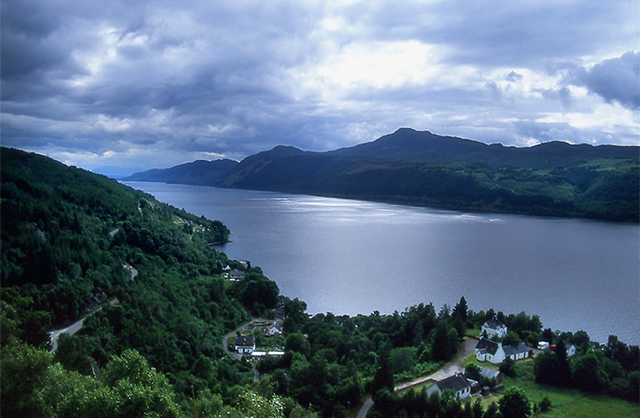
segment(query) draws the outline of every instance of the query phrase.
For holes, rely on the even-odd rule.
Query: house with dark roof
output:
[[[498,338],[502,338],[506,336],[508,330],[506,325],[501,321],[496,318],[494,318],[485,322],[482,327],[480,335],[486,338],[491,338],[496,335]]]
[[[454,391],[461,400],[465,400],[471,396],[472,381],[468,379],[461,373],[456,373],[456,374],[439,381],[435,382],[427,388],[427,395],[431,395],[432,393],[437,392],[441,395],[443,391],[449,389]]]
[[[510,345],[503,347],[503,349],[505,354],[505,358],[511,358],[513,361],[531,357],[532,349],[528,347],[523,343],[521,343],[516,346]]]
[[[255,342],[255,338],[251,336],[236,336],[235,341],[235,350],[240,354],[252,354],[256,347]]]
[[[229,271],[228,276],[231,280],[239,280],[244,278],[245,274],[243,271],[241,271],[233,269],[234,270]]]
[[[478,361],[487,361],[493,364],[499,364],[507,358],[511,358],[514,361],[526,358],[531,357],[532,349],[528,347],[523,343],[521,343],[516,346],[509,345],[503,347],[502,343],[497,343],[484,338],[481,338],[477,344],[475,350],[475,356]]]
[[[502,348],[502,344],[494,342],[485,338],[481,338],[478,342],[475,348],[475,356],[478,361],[487,361],[494,364],[500,364],[504,359],[504,352]]]

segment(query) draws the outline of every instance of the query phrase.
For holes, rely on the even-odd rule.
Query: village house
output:
[[[502,343],[497,343],[482,337],[477,344],[475,350],[475,356],[478,361],[487,361],[493,364],[499,364],[507,358],[511,358],[514,361],[530,357],[533,350],[522,343],[516,346],[509,345],[503,347]]]
[[[523,343],[521,343],[516,346],[508,345],[503,348],[505,354],[505,358],[510,358],[515,361],[531,357],[532,349],[528,347]]]
[[[496,336],[499,338],[504,338],[507,334],[507,329],[506,325],[496,318],[487,321],[483,324],[481,332],[481,337],[490,338]]]
[[[465,400],[471,396],[472,381],[468,379],[461,373],[456,373],[456,374],[439,381],[435,382],[427,388],[427,394],[430,395],[437,391],[440,396],[444,390],[449,389],[453,390],[460,399],[461,400]]]
[[[244,278],[245,273],[242,271],[237,270],[233,269],[234,270],[229,271],[228,275],[229,279],[234,280],[239,280]]]
[[[235,341],[235,350],[240,354],[252,354],[256,348],[255,341],[254,337],[250,336],[236,336]]]
[[[265,333],[266,336],[275,336],[282,335],[282,326],[276,321],[274,321]]]

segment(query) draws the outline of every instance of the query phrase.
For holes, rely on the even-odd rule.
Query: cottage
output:
[[[570,357],[575,356],[576,354],[576,347],[572,344],[570,344],[566,346],[567,356]]]
[[[236,280],[243,279],[245,274],[243,271],[241,271],[233,269],[234,270],[229,271],[228,275],[231,280]]]
[[[499,364],[507,358],[511,358],[513,361],[531,357],[532,349],[527,347],[523,342],[516,346],[503,346],[502,343],[498,343],[482,338],[477,344],[475,350],[475,356],[478,361],[487,361],[493,364]]]
[[[506,325],[496,318],[487,321],[483,324],[481,332],[481,336],[488,338],[493,338],[491,337],[496,336],[499,338],[504,338],[507,334],[507,329]]]
[[[254,337],[250,336],[237,336],[235,339],[235,350],[240,354],[252,354],[256,347]]]
[[[504,351],[501,343],[497,343],[487,339],[481,338],[477,344],[475,348],[475,356],[478,361],[487,361],[494,364],[500,364],[504,359]]]
[[[462,373],[457,373],[454,375],[446,378],[440,381],[434,382],[435,383],[427,388],[427,394],[430,395],[435,392],[437,392],[441,395],[444,390],[449,389],[453,390],[461,400],[465,400],[471,396],[472,381],[468,380]]]
[[[269,336],[273,336],[282,335],[282,326],[276,321],[274,321],[270,326],[264,335]]]
[[[503,347],[505,354],[505,358],[510,358],[515,361],[531,357],[532,349],[528,347],[523,343],[521,343],[516,346],[511,345]]]

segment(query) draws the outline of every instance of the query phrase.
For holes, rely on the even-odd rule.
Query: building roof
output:
[[[252,346],[256,343],[254,337],[250,336],[238,336],[236,337],[235,338],[235,345],[238,346]]]
[[[446,389],[452,389],[456,392],[462,390],[471,386],[471,382],[463,375],[459,373],[457,373],[454,375],[437,382],[436,383],[439,389],[443,391]]]
[[[519,345],[515,346],[510,345],[506,346],[502,346],[504,351],[506,356],[523,353],[531,351],[531,348],[527,347],[524,343],[520,343]]]
[[[475,348],[477,350],[494,355],[495,355],[499,347],[499,344],[487,339],[483,338],[481,338],[478,342]]]
[[[480,375],[483,377],[490,379],[492,378],[497,379],[501,372],[499,370],[495,370],[490,368],[479,366],[480,371]]]
[[[494,318],[485,322],[484,325],[487,328],[493,329],[497,329],[502,327],[506,327],[506,325],[501,321],[496,318]]]

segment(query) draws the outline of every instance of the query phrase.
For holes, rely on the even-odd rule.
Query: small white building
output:
[[[427,388],[427,395],[431,395],[432,393],[437,392],[441,395],[444,390],[448,389],[452,389],[460,400],[465,400],[471,396],[472,381],[468,379],[461,373],[456,373],[456,374],[439,381],[435,382]]]
[[[486,338],[491,338],[496,335],[499,338],[504,338],[507,334],[507,326],[501,321],[496,318],[487,321],[483,324],[481,332],[481,336],[485,336],[486,332]]]
[[[254,352],[256,347],[255,342],[255,338],[251,336],[237,336],[235,339],[235,350],[240,354],[251,354]]]
[[[530,357],[533,350],[522,343],[516,346],[503,346],[502,343],[498,343],[482,338],[477,344],[475,350],[475,356],[478,361],[487,361],[493,364],[498,364],[502,362],[507,358],[514,360],[514,361]]]
[[[228,276],[232,281],[239,280],[244,278],[245,274],[243,271],[232,269],[234,270],[229,271]]]
[[[274,321],[270,326],[268,330],[265,333],[266,336],[275,336],[282,335],[282,328],[280,324],[276,321]]]
[[[516,346],[509,345],[502,347],[505,354],[505,359],[509,358],[515,361],[531,357],[532,349],[528,347],[523,343],[521,343]]]

